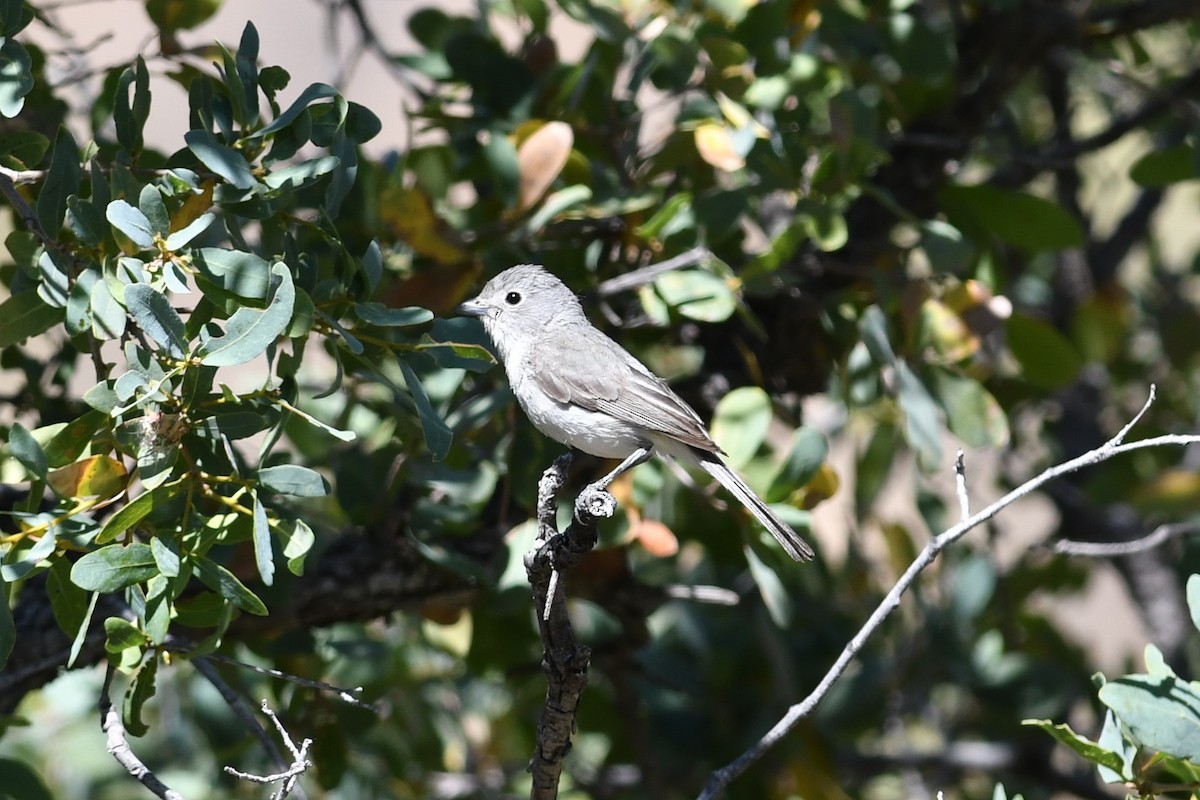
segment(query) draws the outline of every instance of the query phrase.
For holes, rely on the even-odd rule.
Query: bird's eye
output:
[[[510,305],[516,305],[521,302],[522,297],[520,293],[514,291],[507,294],[505,298],[506,303]]]

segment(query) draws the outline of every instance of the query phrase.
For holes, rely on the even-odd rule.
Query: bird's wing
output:
[[[639,427],[670,436],[707,452],[720,452],[699,417],[665,382],[652,373],[619,345],[599,331],[592,328],[585,334],[573,330],[569,336],[559,336],[532,352],[533,379],[546,394],[558,402],[573,404],[589,410],[602,412]],[[555,337],[554,331],[546,331],[547,337]]]

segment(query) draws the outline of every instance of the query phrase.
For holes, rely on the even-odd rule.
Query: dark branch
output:
[[[539,484],[537,512],[539,529],[538,537],[525,557],[525,565],[531,585],[543,648],[543,670],[548,681],[546,700],[538,725],[536,749],[529,768],[533,778],[531,796],[532,800],[550,800],[556,797],[565,758],[570,749],[578,707],[587,682],[591,650],[576,640],[568,615],[562,581],[567,570],[579,564],[596,543],[596,525],[599,517],[610,517],[615,510],[615,500],[608,493],[587,488],[576,500],[574,519],[564,532],[558,533],[556,522],[556,493],[562,488],[570,458],[570,454],[559,457],[545,472]]]

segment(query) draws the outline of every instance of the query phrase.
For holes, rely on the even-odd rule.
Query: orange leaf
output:
[[[568,123],[553,121],[545,124],[529,136],[518,148],[517,159],[520,178],[519,210],[523,211],[531,207],[542,197],[566,164],[573,145],[573,131]]]
[[[679,542],[674,533],[664,523],[654,520],[641,520],[632,527],[629,534],[631,539],[639,542],[646,551],[656,557],[668,557],[677,553],[679,549]]]

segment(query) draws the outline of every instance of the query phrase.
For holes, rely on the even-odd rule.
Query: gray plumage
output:
[[[510,268],[489,281],[477,297],[458,307],[458,313],[480,317],[500,356],[516,398],[536,428],[553,439],[595,456],[625,460],[596,485],[605,489],[619,474],[643,461],[656,451],[690,465],[698,466],[715,478],[770,531],[794,560],[810,560],[814,555],[808,545],[785,523],[722,461],[719,450],[696,412],[661,379],[588,321],[577,298],[560,280],[538,265],[521,265]]]

